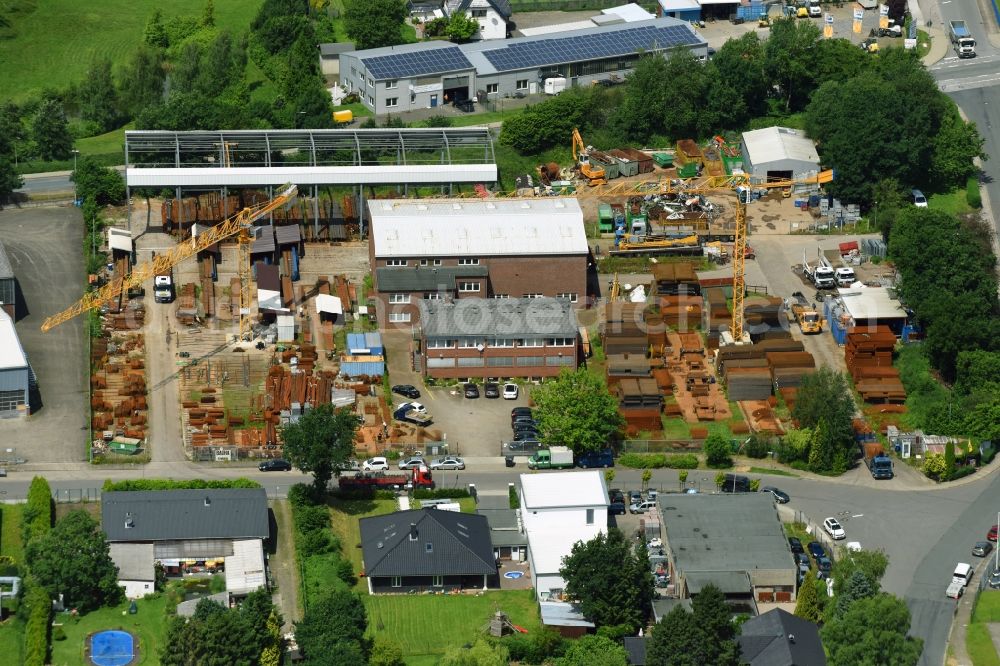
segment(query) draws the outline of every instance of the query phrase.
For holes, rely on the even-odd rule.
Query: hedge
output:
[[[966,199],[968,204],[975,209],[980,209],[982,205],[981,193],[979,187],[979,182],[977,176],[971,176],[967,179],[966,192]]]
[[[471,496],[467,489],[457,488],[439,488],[435,489],[418,489],[414,490],[413,495],[414,499],[454,499],[467,498]]]
[[[678,454],[674,455],[658,454],[645,454],[627,453],[620,456],[618,464],[624,467],[640,469],[657,469],[661,468],[680,469],[696,469],[699,464],[697,456],[693,454]]]
[[[263,487],[257,482],[244,477],[234,479],[212,480],[193,479],[189,480],[143,479],[134,479],[115,482],[106,480],[103,486],[103,492],[118,491],[152,491],[194,489],[200,490],[205,489],[229,489],[233,488],[250,489]]]
[[[21,607],[26,618],[24,634],[24,666],[43,666],[47,663],[52,604],[48,594],[43,587],[32,579],[26,579],[25,584],[25,592]]]
[[[45,478],[37,476],[32,479],[28,492],[26,506],[23,513],[22,524],[23,538],[25,545],[34,538],[43,536],[51,529],[54,519],[54,505],[50,485]]]

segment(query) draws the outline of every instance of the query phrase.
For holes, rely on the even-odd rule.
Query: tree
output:
[[[834,467],[834,461],[835,451],[833,442],[830,436],[830,431],[825,419],[821,419],[813,430],[813,436],[810,445],[808,462],[810,470],[816,472],[831,471]]]
[[[509,653],[505,646],[492,643],[484,638],[478,638],[472,646],[467,647],[463,646],[449,649],[443,656],[439,662],[441,666],[507,666],[509,662]]]
[[[627,666],[628,662],[627,654],[623,646],[617,642],[603,636],[595,635],[585,635],[572,642],[570,646],[562,657],[555,660],[556,666]]]
[[[85,119],[96,123],[102,132],[106,132],[117,127],[122,116],[118,107],[117,93],[112,76],[111,61],[105,58],[93,62],[88,69],[85,79],[79,87],[80,115]]]
[[[363,654],[362,642],[367,626],[367,619],[365,609],[360,597],[348,589],[333,589],[309,605],[301,621],[295,623],[295,637],[301,651],[308,659],[310,664],[337,663],[350,664],[345,655]],[[341,652],[345,659],[332,661],[328,658]]]
[[[246,617],[238,609],[229,609],[209,599],[201,599],[197,605],[193,616],[189,619],[175,617],[168,623],[166,638],[159,654],[161,666],[189,666],[233,664],[243,666],[252,666],[259,663],[263,648],[255,639]]]
[[[446,36],[451,40],[461,42],[470,40],[477,35],[480,29],[480,24],[473,18],[464,12],[456,11],[451,14],[448,20],[444,31]]]
[[[211,28],[215,26],[214,7],[213,0],[207,0],[203,10],[201,18],[199,22],[201,27],[206,28]]]
[[[835,595],[841,594],[847,581],[851,579],[855,572],[860,571],[872,584],[877,590],[889,564],[888,556],[882,551],[878,550],[862,550],[850,552],[836,561],[833,572],[834,588]]]
[[[401,28],[407,15],[405,3],[401,0],[347,0],[344,15],[345,26],[348,34],[358,50],[402,44]]]
[[[615,117],[615,124],[619,125],[622,133],[629,137],[643,140],[654,134],[663,132],[664,111],[666,102],[663,92],[662,83],[667,75],[666,59],[658,55],[647,55],[640,58],[632,72],[627,75],[624,95]]]
[[[567,144],[570,140],[573,129],[582,125],[590,115],[592,108],[590,92],[573,87],[556,96],[534,105],[527,106],[521,114],[510,116],[504,120],[499,139],[500,143],[510,147],[524,155],[533,155],[553,146]]]
[[[146,45],[156,48],[166,48],[169,44],[166,30],[162,22],[162,11],[156,7],[147,21],[144,31],[143,40]]]
[[[823,628],[821,633],[824,646],[829,654],[829,662],[835,666],[846,665],[885,666],[913,666],[919,661],[923,644],[921,639],[906,636],[910,629],[910,613],[903,601],[889,594],[881,593],[873,597],[859,600],[851,605],[843,615],[833,618]]]
[[[380,633],[375,636],[371,650],[369,661],[369,666],[405,666],[402,648],[400,644],[383,633]]]
[[[0,154],[0,207],[11,198],[15,190],[23,186],[23,178],[16,171],[13,163],[7,154]]]
[[[47,161],[70,158],[73,140],[69,130],[67,118],[62,103],[54,97],[46,97],[40,104],[31,121],[31,135],[39,158]]]
[[[546,382],[532,390],[531,397],[536,404],[535,413],[543,440],[548,445],[564,445],[570,447],[576,454],[605,449],[621,432],[623,420],[617,408],[617,403],[597,376],[583,369],[575,371],[563,370],[559,376]]]
[[[646,663],[661,666],[701,666],[710,663],[703,658],[704,647],[699,629],[693,615],[681,606],[675,606],[653,629],[647,644],[647,654]]]
[[[53,599],[62,593],[67,604],[83,611],[91,610],[102,605],[118,603],[123,597],[123,591],[117,582],[117,569],[110,557],[107,539],[95,520],[83,510],[70,512],[48,533],[30,541],[26,550],[26,561],[31,562],[31,571]]]
[[[263,645],[260,657],[260,666],[280,666],[282,662],[282,649],[283,641],[281,631],[281,622],[280,615],[276,610],[272,610],[268,617],[266,628],[267,632],[267,640]],[[384,666],[397,666],[388,664]]]
[[[641,476],[642,486],[643,490],[647,489],[650,481],[652,477],[652,469],[644,469]]]
[[[692,604],[694,620],[702,637],[702,652],[705,662],[719,666],[738,666],[740,651],[735,639],[735,627],[732,621],[732,611],[726,603],[724,595],[715,585],[710,584],[693,598]]]
[[[837,464],[845,466],[854,451],[853,427],[852,423],[856,407],[845,375],[823,367],[815,373],[804,378],[798,392],[792,416],[801,427],[814,429],[810,446],[810,464],[813,464],[813,450],[817,443],[830,449],[817,454],[815,471],[832,471]],[[818,434],[820,423],[824,424],[823,432]]]
[[[123,70],[119,72],[118,95],[123,109],[130,117],[136,118],[144,109],[162,104],[164,94],[164,84],[165,76],[162,52],[148,47],[139,47]]]
[[[703,448],[708,466],[714,468],[727,468],[732,466],[729,442],[725,437],[717,433],[711,433],[703,444]]]
[[[717,51],[710,64],[717,70],[720,86],[735,92],[740,102],[739,108],[730,110],[730,116],[725,126],[730,127],[742,127],[750,117],[763,115],[766,111],[766,103],[770,90],[770,84],[764,72],[765,49],[764,42],[756,32],[751,31],[738,38],[728,40]]]
[[[955,474],[955,447],[954,442],[948,441],[946,444],[944,457],[945,467],[944,474],[941,480],[951,480]]]
[[[820,608],[816,580],[814,572],[810,569],[806,574],[800,587],[795,606],[794,615],[810,622],[819,623],[821,619],[821,610]]]
[[[809,99],[812,90],[815,72],[815,46],[820,40],[820,31],[814,23],[798,21],[794,18],[781,18],[773,21],[764,49],[764,71],[769,81],[778,86],[785,104],[785,111],[793,111],[801,109]]]
[[[574,544],[570,554],[564,558],[560,573],[566,582],[566,594],[579,602],[582,613],[599,627],[625,625],[634,633],[644,624],[650,608],[654,583],[646,558],[631,547],[620,530],[612,529],[605,533],[599,534],[589,541]],[[615,562],[615,567],[609,567],[608,562]]]
[[[235,42],[228,31],[223,31],[200,53],[200,57],[197,62],[197,69],[194,80],[194,89],[204,95],[215,96],[220,94],[229,87],[239,83],[242,79],[247,59],[245,51],[239,44]]]
[[[956,107],[952,103],[942,116],[939,130],[934,141],[931,169],[932,178],[943,187],[954,186],[965,182],[967,178],[977,173],[977,168],[973,160],[978,157],[981,161],[989,158],[983,149],[985,140],[979,133],[975,123],[967,122],[961,118]]]
[[[879,591],[878,583],[874,582],[861,570],[854,570],[850,577],[842,586],[842,590],[836,597],[836,602],[832,607],[833,616],[843,615],[855,601],[874,597]]]
[[[354,451],[354,437],[360,420],[347,409],[334,409],[332,405],[323,404],[307,412],[297,422],[284,427],[282,431],[285,457],[302,471],[313,473],[313,488],[318,493],[324,493],[330,480],[342,468]]]
[[[88,156],[82,156],[77,161],[77,168],[71,175],[70,180],[75,183],[77,193],[81,199],[92,199],[98,205],[103,206],[124,203],[126,191],[124,180],[117,170],[99,165],[94,159]]]

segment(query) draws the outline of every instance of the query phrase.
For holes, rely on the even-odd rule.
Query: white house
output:
[[[509,0],[445,0],[443,8],[446,15],[451,16],[455,11],[464,12],[468,14],[479,23],[480,27],[478,38],[482,40],[505,39],[507,35],[507,22],[511,16],[512,12]]]
[[[520,478],[520,510],[528,544],[528,556],[538,601],[559,600],[566,583],[559,574],[563,557],[569,554],[574,544],[579,541],[587,541],[606,531],[608,520],[608,492],[603,474],[598,471],[577,471],[549,474],[523,474]]]

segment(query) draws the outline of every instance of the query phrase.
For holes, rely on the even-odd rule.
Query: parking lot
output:
[[[25,459],[30,463],[79,461],[84,458],[87,414],[87,368],[84,317],[77,317],[43,334],[39,329],[44,319],[65,309],[82,296],[85,275],[82,255],[83,227],[79,209],[67,206],[0,210],[0,234],[16,276],[21,298],[17,311],[16,330],[38,381],[39,395],[30,418],[0,420],[0,435],[4,448],[15,448],[14,456]]]

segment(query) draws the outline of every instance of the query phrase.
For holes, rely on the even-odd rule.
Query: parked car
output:
[[[432,470],[465,470],[465,465],[464,461],[462,458],[455,456],[446,456],[437,458],[432,461],[430,466]]]
[[[392,393],[398,394],[412,399],[416,399],[420,397],[420,392],[412,385],[401,384],[392,386]]]
[[[541,443],[539,439],[535,438],[527,438],[529,439],[515,440],[508,443],[508,450],[535,451],[541,447]]]
[[[512,423],[516,418],[525,416],[531,418],[533,415],[532,409],[528,407],[519,406],[521,407],[514,407],[511,411],[511,417]]]
[[[654,489],[647,489],[646,494],[646,499],[649,501],[656,501],[658,495],[658,491]]]
[[[794,554],[794,558],[798,566],[799,570],[803,573],[807,573],[810,569],[810,564],[809,557],[803,552],[799,552]]]
[[[800,539],[796,537],[789,537],[788,542],[792,553],[799,554],[804,552],[803,546]]]
[[[515,430],[513,434],[513,441],[538,440],[540,436],[538,432],[532,428],[523,429]]]
[[[480,397],[479,387],[475,384],[470,382],[464,385],[464,394],[465,398],[472,399],[476,399]]]
[[[500,389],[498,384],[490,382],[484,385],[484,396],[491,399],[500,398]]]
[[[972,550],[972,555],[980,557],[986,557],[993,551],[993,544],[988,541],[980,541],[975,544]]]
[[[512,431],[525,430],[538,430],[538,425],[536,421],[530,418],[523,417],[519,417],[518,420],[513,421],[511,425]]]
[[[630,504],[629,511],[634,514],[644,513],[656,507],[656,502],[647,500],[636,503]]]
[[[373,457],[366,460],[362,463],[362,471],[387,471],[389,468],[388,460],[384,457]]]
[[[820,573],[824,575],[828,575],[832,569],[832,563],[830,559],[825,556],[820,556],[816,561],[817,567]]]
[[[519,394],[519,388],[517,384],[508,382],[503,385],[503,389],[502,396],[504,399],[513,400],[518,398]]]
[[[612,515],[625,515],[627,512],[625,503],[621,501],[614,501],[614,500],[610,502],[608,512]]]
[[[926,197],[921,191],[917,189],[913,189],[911,192],[912,197],[914,206],[919,207],[928,207],[928,202]]]
[[[628,499],[630,504],[636,504],[642,502],[643,500],[641,492],[637,490],[633,490],[628,492]]]
[[[993,542],[997,542],[998,538],[998,525],[993,525],[990,529],[987,535],[987,540]]]
[[[834,517],[829,517],[824,520],[823,526],[825,531],[834,539],[839,540],[846,538],[846,532],[839,522]]]
[[[620,502],[624,503],[625,499],[624,493],[620,489],[614,488],[609,490],[609,498],[611,502]]]
[[[405,403],[408,405],[408,411],[412,410],[413,411],[426,415],[428,413],[426,407],[422,403],[416,402]]]
[[[818,560],[818,558],[826,556],[826,552],[823,545],[816,541],[812,541],[807,544],[806,548],[808,552],[813,558],[814,560]]]
[[[988,579],[988,584],[991,589],[1000,589],[1000,569],[998,569],[993,571],[990,575]]]
[[[760,488],[760,492],[767,492],[772,495],[777,503],[782,504],[788,503],[791,500],[788,494],[773,486],[765,486]]]
[[[412,456],[401,459],[398,464],[398,469],[407,470],[427,465],[425,459],[421,456]]]
[[[265,472],[272,471],[292,471],[292,464],[283,459],[273,459],[271,460],[262,461],[258,466],[259,471]]]

